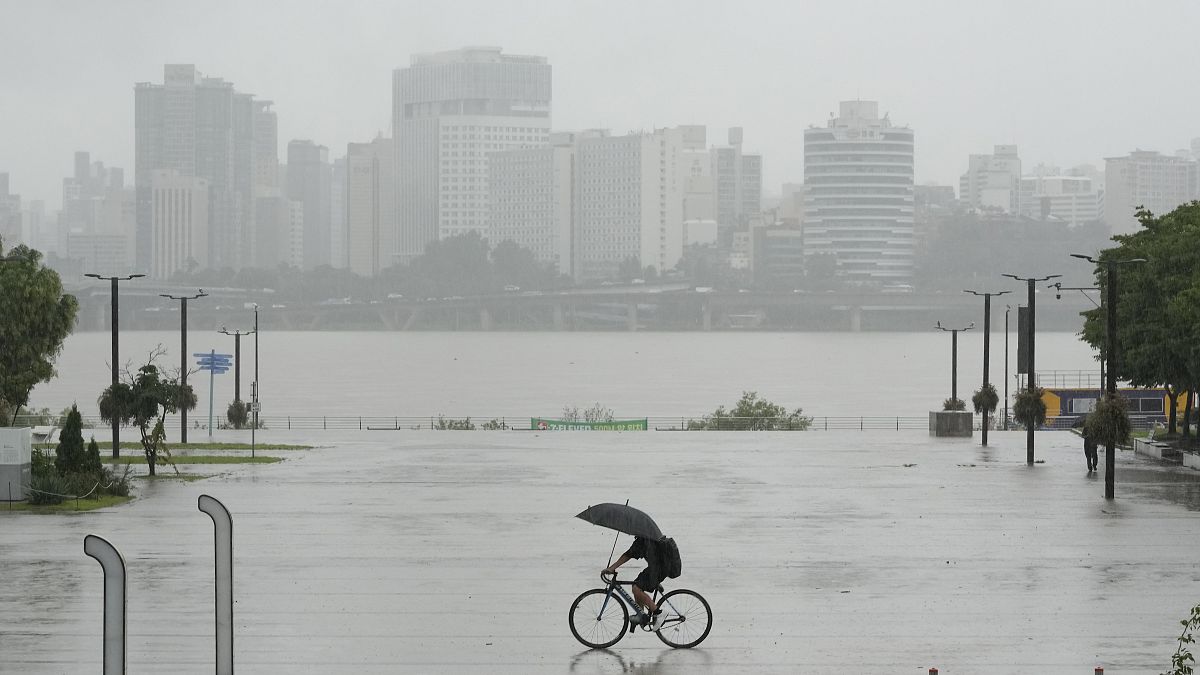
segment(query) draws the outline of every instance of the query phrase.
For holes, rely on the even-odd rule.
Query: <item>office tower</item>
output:
[[[1163,215],[1199,196],[1197,162],[1194,160],[1164,155],[1155,151],[1136,150],[1127,156],[1106,158],[1104,201],[1104,217],[1114,235],[1132,233],[1141,227],[1134,214],[1139,207],[1144,207],[1156,215]]]
[[[5,251],[23,242],[21,240],[22,229],[21,224],[21,196],[9,193],[9,173],[0,171],[0,243]]]
[[[757,218],[761,213],[762,177],[762,156],[755,154],[744,154],[742,149],[743,131],[741,127],[733,127],[728,130],[728,146],[712,148],[712,174],[715,193],[718,227],[725,233],[748,226],[750,221]]]
[[[179,170],[157,170],[150,175],[152,224],[151,243],[152,249],[150,275],[158,279],[169,279],[177,272],[208,268],[210,248],[208,241],[211,232],[208,208],[211,203],[208,193],[209,185],[205,179],[182,174]]]
[[[561,274],[573,274],[572,257],[575,216],[574,202],[576,150],[576,135],[571,133],[553,133],[548,147],[515,149],[492,153],[489,163],[490,217],[489,241],[494,245],[504,241],[511,241],[532,251],[538,261],[554,265]]]
[[[806,255],[831,255],[836,259],[838,274],[847,280],[861,282],[903,281],[911,278],[913,269],[913,160],[914,134],[912,128],[893,125],[887,114],[879,118],[877,101],[841,101],[838,117],[832,117],[823,128],[815,126],[805,130],[805,205],[803,229]]]
[[[396,197],[399,228],[399,253],[407,259],[423,253],[426,245],[435,240],[476,230],[486,234],[490,209],[488,185],[488,153],[509,149],[546,145],[549,136],[551,107],[551,67],[545,57],[504,54],[499,47],[468,47],[459,50],[413,56],[409,67],[393,71],[393,130],[395,145]]]
[[[394,212],[394,147],[391,139],[379,137],[370,143],[349,143],[344,163],[345,243],[347,266],[356,274],[366,277],[373,277],[396,262],[397,245]]]
[[[347,238],[347,157],[343,156],[334,160],[331,165],[330,210],[330,221],[331,243],[330,254],[332,266],[339,269],[348,267]],[[394,177],[391,177],[392,184],[387,191],[388,196],[394,194]],[[390,196],[393,203],[388,210],[389,214],[394,208],[394,196]],[[389,165],[394,160],[394,156],[388,159]]]
[[[317,145],[310,140],[293,140],[288,144],[287,187],[286,194],[288,199],[303,204],[303,269],[312,269],[318,266],[332,264],[330,223],[332,170],[329,161],[327,148],[322,145]]]
[[[993,154],[974,154],[969,156],[969,164],[967,172],[960,177],[959,199],[964,204],[979,210],[998,210],[1015,215],[1021,211],[1020,191],[1022,172],[1021,164],[1016,145],[995,145]]]
[[[255,156],[256,104],[251,95],[236,92],[232,84],[219,78],[203,77],[192,64],[169,64],[164,67],[164,84],[138,83],[135,87],[135,181],[137,192],[137,266],[141,269],[152,268],[152,174],[158,170],[176,170],[182,176],[201,178],[206,182],[210,228],[205,258],[210,267],[238,267],[249,264],[255,238],[253,231],[254,184],[256,173]]]

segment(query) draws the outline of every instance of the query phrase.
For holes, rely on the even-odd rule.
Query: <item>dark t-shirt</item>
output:
[[[655,584],[660,583],[664,577],[660,571],[661,566],[657,552],[655,543],[643,537],[636,537],[630,548],[624,553],[629,557],[635,559],[645,559],[647,567],[644,573],[647,579],[657,579]]]

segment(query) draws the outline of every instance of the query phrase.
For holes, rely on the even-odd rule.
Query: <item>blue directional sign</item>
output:
[[[232,355],[226,354],[218,354],[214,352],[208,353],[194,353],[193,355],[197,360],[197,365],[200,370],[206,370],[210,371],[214,374],[225,374],[232,366]]]

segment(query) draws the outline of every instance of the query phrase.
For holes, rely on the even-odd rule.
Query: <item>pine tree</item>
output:
[[[55,466],[60,476],[83,471],[86,458],[82,434],[82,419],[76,405],[73,405],[67,416],[66,422],[60,434],[56,450]]]
[[[97,473],[101,472],[103,468],[101,462],[98,445],[93,435],[87,447],[87,451],[84,469],[90,473]]]

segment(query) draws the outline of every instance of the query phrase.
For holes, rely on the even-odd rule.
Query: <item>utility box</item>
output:
[[[940,437],[973,437],[973,414],[966,411],[929,411],[929,432],[931,436]]]
[[[0,501],[21,501],[27,498],[26,488],[31,482],[32,430],[28,428],[0,428]]]

